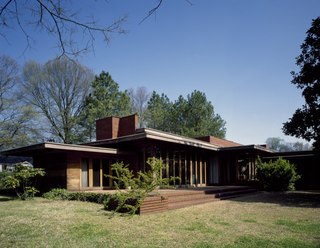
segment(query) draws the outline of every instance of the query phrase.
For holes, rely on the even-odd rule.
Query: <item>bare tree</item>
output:
[[[123,24],[126,20],[126,16],[121,17],[109,24],[102,25],[98,24],[94,17],[88,18],[84,17],[89,14],[81,15],[79,10],[74,10],[74,6],[71,5],[79,2],[75,1],[69,4],[68,1],[54,0],[30,0],[26,1],[18,0],[8,0],[4,1],[1,1],[0,12],[0,35],[4,38],[6,38],[6,30],[14,28],[17,24],[19,30],[23,33],[26,39],[27,49],[31,46],[30,42],[33,38],[30,34],[30,26],[36,30],[41,30],[57,39],[57,44],[61,55],[69,55],[73,56],[88,50],[93,49],[93,45],[97,35],[101,35],[105,42],[109,42],[112,34],[116,33],[121,34],[125,32],[122,27]],[[83,39],[75,39],[75,34],[81,34]]]
[[[34,105],[47,120],[49,122],[52,135],[65,143],[73,143],[78,141],[76,130],[79,116],[90,87],[90,84],[93,79],[93,75],[91,71],[78,63],[64,56],[48,62],[44,65],[37,64],[36,62],[30,62],[25,65],[23,73],[24,77],[24,98],[26,102]]]
[[[24,145],[30,143],[36,139],[38,135],[33,125],[29,125],[32,121],[35,115],[33,109],[27,105],[22,105],[17,96],[17,91],[20,85],[19,72],[19,66],[14,60],[6,56],[0,56],[0,149],[11,148],[15,146]]]
[[[139,125],[140,127],[144,127],[146,123],[145,122],[145,113],[147,109],[148,106],[147,106],[149,98],[150,98],[150,94],[147,89],[146,87],[139,87],[135,89],[137,90],[131,89],[129,90],[130,102],[131,113],[138,113],[139,117]]]

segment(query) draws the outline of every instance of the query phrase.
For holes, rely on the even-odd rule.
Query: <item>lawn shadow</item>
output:
[[[256,202],[265,203],[271,203],[289,207],[295,207],[316,208],[320,208],[320,191],[299,191],[277,192],[268,192],[262,191],[257,193],[250,195],[240,197],[231,199],[230,200],[238,202],[251,202],[258,203]]]
[[[0,202],[10,201],[16,199],[14,197],[8,196],[4,196],[0,195]]]

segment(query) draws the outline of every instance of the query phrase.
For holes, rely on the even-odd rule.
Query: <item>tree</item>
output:
[[[35,62],[28,62],[24,67],[23,73],[24,77],[24,88],[23,97],[26,102],[31,104],[36,107],[45,118],[49,124],[48,132],[56,139],[60,140],[65,143],[74,143],[79,141],[77,133],[77,127],[79,120],[79,116],[83,107],[84,100],[88,93],[93,76],[92,72],[88,69],[80,64],[63,56],[56,59],[49,61],[45,64],[41,65]]]
[[[117,33],[121,34],[125,31],[121,27],[126,20],[126,16],[121,17],[109,24],[101,25],[93,18],[87,17],[95,14],[86,13],[81,15],[79,9],[75,9],[73,5],[67,1],[55,0],[37,0],[29,1],[7,0],[1,2],[0,13],[0,35],[6,39],[6,30],[14,28],[23,33],[26,39],[27,49],[31,46],[32,35],[30,34],[32,29],[50,36],[57,40],[57,45],[61,55],[69,55],[74,56],[93,48],[94,42],[97,36],[101,36],[105,42],[109,42],[112,34]]]
[[[219,115],[214,113],[214,108],[210,101],[207,101],[206,94],[196,90],[188,95],[186,100],[181,95],[173,106],[173,116],[176,123],[174,126],[178,128],[175,132],[179,134],[191,137],[194,137],[210,135],[221,138],[225,136],[226,129],[225,126],[225,122]]]
[[[148,91],[146,87],[138,87],[136,90],[132,89],[129,90],[130,102],[131,109],[131,113],[137,113],[139,117],[139,125],[140,127],[144,127],[146,123],[146,120],[145,113],[147,109],[147,104],[150,97],[150,93],[148,93]]]
[[[154,91],[153,91],[147,105],[146,116],[146,123],[148,127],[156,129],[170,132],[169,117],[170,113],[172,110],[172,104],[169,99],[165,94],[161,94],[161,96]]]
[[[20,89],[21,83],[19,76],[18,77],[20,71],[17,63],[9,57],[5,56],[0,56],[0,149],[6,149],[18,146],[26,145],[37,140],[39,136],[33,121],[36,115],[31,106],[22,104],[16,92]]]
[[[103,118],[110,116],[116,116],[121,117],[130,114],[130,97],[126,91],[123,92],[119,90],[119,85],[114,81],[109,73],[102,71],[98,77],[97,75],[92,83],[92,92],[86,97],[85,101],[85,105],[82,112],[81,116],[83,131],[84,136],[90,141],[94,139],[95,135],[95,120]]]
[[[75,56],[90,50],[94,50],[94,42],[100,38],[105,42],[109,42],[113,34],[122,34],[126,32],[122,27],[127,20],[127,16],[124,15],[107,24],[101,24],[96,21],[94,17],[95,13],[88,12],[91,8],[84,7],[86,13],[81,13],[78,0],[75,6],[73,1],[49,0],[31,0],[27,1],[13,0],[5,0],[1,2],[0,11],[0,36],[7,40],[6,31],[12,29],[23,34],[26,40],[26,49],[32,47],[31,43],[34,39],[31,34],[32,31],[41,32],[45,35],[51,36],[55,39],[60,55]],[[155,7],[151,8],[140,23],[144,22],[146,19],[155,14],[162,4],[163,0],[157,0]],[[98,4],[91,0],[90,5]],[[191,5],[190,0],[185,0]],[[108,10],[107,5],[103,9]]]
[[[301,54],[296,59],[296,64],[300,69],[299,73],[291,72],[293,78],[292,83],[302,90],[302,95],[305,99],[305,103],[301,108],[297,109],[291,118],[285,124],[284,122],[283,130],[285,134],[294,136],[299,138],[303,138],[309,141],[314,141],[313,146],[316,150],[320,151],[320,16],[312,21],[312,26],[307,32],[307,36],[301,46]]]
[[[173,103],[164,95],[160,96],[154,92],[153,93],[148,104],[148,126],[165,131],[187,136],[192,137],[196,137],[210,135],[222,138],[225,136],[226,129],[225,126],[225,122],[219,115],[214,113],[214,108],[210,101],[207,101],[205,94],[196,90],[188,95],[186,100],[182,95]]]
[[[304,144],[301,142],[296,142],[292,143],[290,142],[286,142],[285,140],[278,137],[271,137],[266,140],[266,144],[267,144],[269,148],[275,151],[281,152],[296,151],[300,151],[309,150],[311,149],[308,143]]]

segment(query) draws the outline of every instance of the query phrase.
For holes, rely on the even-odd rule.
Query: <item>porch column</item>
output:
[[[169,173],[169,153],[167,150],[166,155],[166,177],[169,178],[170,178]]]
[[[192,172],[193,174],[192,167],[193,166],[192,159],[192,155],[189,156],[190,167],[190,171],[189,169],[190,173],[190,185],[193,185],[193,177]]]
[[[200,178],[200,183],[201,187],[203,183],[202,172],[202,156],[200,156],[199,167],[200,165],[200,176],[199,174]]]
[[[187,185],[187,157],[185,156],[187,156],[185,152],[184,156],[184,160],[185,174],[185,185]]]
[[[198,183],[198,162],[197,155],[195,155],[195,183],[196,187]]]
[[[205,159],[204,164],[204,181],[205,187],[207,184],[207,163],[205,162],[207,162]]]
[[[181,159],[181,152],[179,152],[179,176],[180,180],[179,181],[179,185],[181,185],[182,178],[182,174]]]
[[[113,162],[111,158],[109,161],[109,175],[113,176],[111,175],[113,175],[112,172],[113,174],[112,167]],[[109,183],[109,187],[112,188],[113,186],[113,180],[114,179],[110,178]]]
[[[92,163],[92,159],[89,159],[89,188],[92,188],[93,186],[93,172]]]
[[[102,159],[100,159],[100,185],[101,189],[103,186],[103,172]]]

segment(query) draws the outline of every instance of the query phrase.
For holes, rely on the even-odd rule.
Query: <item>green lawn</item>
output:
[[[10,200],[5,197],[0,197],[0,247],[154,247],[291,247],[320,247],[320,194],[309,194],[297,193],[291,194],[269,193],[261,193],[231,200],[221,201],[170,211],[163,213],[129,217],[125,217],[118,215],[111,217],[109,213],[102,209],[102,205],[83,202],[51,201],[41,198],[28,201]]]

